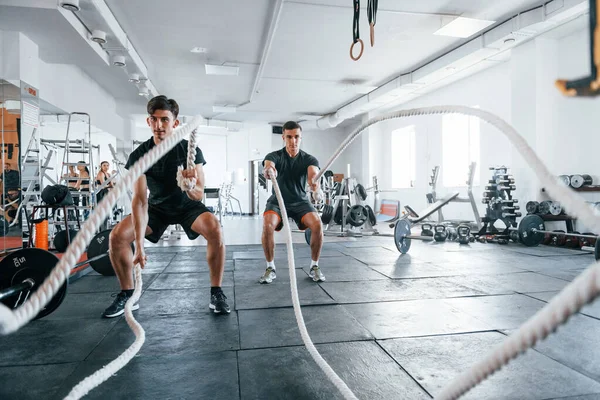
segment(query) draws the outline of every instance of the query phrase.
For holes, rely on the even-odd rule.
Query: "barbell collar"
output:
[[[0,300],[16,295],[24,291],[29,290],[36,284],[31,278],[27,278],[22,282],[18,284],[9,287],[3,290],[0,290]]]

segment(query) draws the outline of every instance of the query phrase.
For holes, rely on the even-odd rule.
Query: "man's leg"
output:
[[[131,250],[131,244],[135,238],[135,234],[132,216],[130,215],[124,219],[112,229],[109,238],[109,254],[110,260],[120,285],[121,291],[111,306],[104,311],[103,316],[107,318],[115,317],[123,314],[124,310],[124,305],[127,300],[133,293],[134,288],[133,273],[133,254]],[[146,230],[146,235],[150,235],[152,231],[148,226]],[[140,307],[136,304],[132,309],[137,309]]]
[[[311,241],[310,245],[311,249],[311,264],[310,277],[316,282],[325,281],[325,277],[319,266],[319,259],[323,243],[323,233],[322,224],[319,216],[315,211],[311,211],[304,214],[300,219],[299,228],[303,229],[307,228],[311,230]]]
[[[263,249],[267,263],[267,266],[265,272],[258,281],[261,283],[271,283],[276,277],[276,268],[274,262],[274,251],[275,249],[274,232],[281,229],[282,225],[282,220],[277,210],[271,209],[267,209],[263,216],[263,224],[262,243]]]
[[[211,298],[209,306],[215,313],[230,313],[230,308],[226,300],[227,298],[221,288],[222,280],[224,271],[225,255],[225,246],[223,242],[221,227],[216,216],[203,207],[199,209],[190,211],[189,215],[197,215],[191,225],[191,230],[197,234],[202,235],[207,241],[207,260],[209,267],[211,286]],[[181,224],[185,231],[189,231],[185,221]],[[187,232],[189,238],[191,233]]]

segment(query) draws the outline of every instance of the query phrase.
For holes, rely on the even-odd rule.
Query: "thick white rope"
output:
[[[98,386],[108,379],[122,368],[138,353],[145,341],[145,331],[133,316],[132,307],[140,298],[142,289],[142,270],[138,263],[135,267],[135,287],[133,295],[128,300],[125,305],[125,317],[128,324],[136,337],[134,343],[118,357],[107,365],[86,378],[76,385],[65,398],[65,400],[78,400],[87,394],[94,388]]]
[[[441,392],[437,399],[457,399],[520,354],[534,346],[536,342],[546,337],[567,321],[569,317],[579,311],[582,307],[595,299],[600,294],[600,262],[593,264],[576,279],[566,287],[549,303],[525,323],[515,332],[482,360],[457,377]],[[583,198],[577,195],[569,189],[549,171],[523,137],[510,125],[494,114],[478,109],[462,106],[435,106],[403,110],[386,114],[370,120],[362,124],[351,133],[339,147],[314,180],[318,180],[321,176],[356,137],[369,127],[385,120],[423,115],[455,113],[477,117],[503,132],[535,172],[550,196],[561,203],[570,215],[583,220],[594,230],[600,230],[600,218]]]
[[[290,282],[292,301],[296,319],[302,339],[307,349],[312,357],[328,378],[339,390],[345,399],[350,399],[355,400],[357,398],[350,389],[322,357],[314,345],[306,328],[301,309],[297,287],[297,280],[295,270],[292,236],[287,213],[282,195],[275,176],[271,178],[282,216],[287,247],[288,260],[290,276]]]
[[[48,277],[33,295],[22,305],[14,311],[0,303],[0,334],[6,335],[16,331],[36,316],[39,312],[52,298],[70,274],[71,266],[75,264],[91,240],[94,233],[111,211],[117,200],[140,176],[200,125],[202,118],[197,116],[187,125],[176,129],[172,134],[138,160],[115,187],[98,205],[74,240],[69,246],[59,262]],[[74,387],[67,397],[69,400],[80,398],[109,378],[128,363],[137,353],[145,341],[145,332],[139,323],[134,319],[131,308],[139,298],[141,294],[142,282],[141,268],[136,264],[135,271],[135,286],[134,293],[125,306],[125,313],[127,322],[136,336],[134,343],[120,356],[112,362],[87,378]]]
[[[196,148],[196,130],[194,129],[191,133],[188,142],[187,165],[187,170],[192,170],[195,168]],[[184,192],[192,190],[196,185],[196,178],[184,178],[182,173],[184,168],[179,165],[177,175],[177,181],[178,185]]]

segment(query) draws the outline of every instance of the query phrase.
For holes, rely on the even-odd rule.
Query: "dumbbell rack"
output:
[[[492,178],[486,187],[483,195],[482,202],[487,205],[485,218],[482,218],[483,226],[478,233],[479,236],[490,235],[500,235],[509,237],[509,229],[517,227],[516,218],[522,215],[519,209],[518,200],[513,198],[512,193],[516,189],[514,177],[508,173],[508,168],[504,166],[490,168],[493,172]],[[495,226],[495,222],[499,220],[507,227],[501,232]]]

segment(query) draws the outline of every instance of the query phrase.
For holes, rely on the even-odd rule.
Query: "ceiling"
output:
[[[459,16],[497,21],[496,26],[519,13],[545,3],[538,0],[430,0],[417,2],[410,0],[379,1],[374,48],[369,45],[369,29],[366,10],[367,0],[361,1],[360,36],[365,42],[364,54],[359,61],[350,60],[349,51],[352,40],[352,0],[178,0],[170,6],[159,0],[80,0],[81,8],[75,15],[88,30],[101,29],[110,32],[110,24],[98,16],[98,2],[108,10],[147,69],[147,75],[158,92],[176,99],[180,104],[182,114],[233,121],[276,122],[302,118],[305,114],[324,115],[335,111],[376,87],[426,64],[469,40],[435,35],[435,31]],[[117,68],[103,61],[57,10],[56,6],[44,8],[1,6],[8,1],[0,0],[0,25],[2,29],[22,31],[40,46],[40,58],[49,63],[71,63],[79,66],[117,99],[137,104],[143,114],[145,99],[139,97],[136,85],[126,82],[131,60],[125,68]],[[239,66],[239,76],[206,75],[204,63]],[[230,105],[238,107],[235,113],[213,113],[213,105]],[[104,48],[112,55],[122,53],[109,34]],[[189,52],[194,47],[207,48],[205,55]]]

